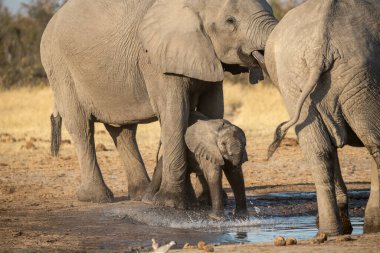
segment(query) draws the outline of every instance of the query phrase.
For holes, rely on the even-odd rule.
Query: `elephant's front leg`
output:
[[[209,186],[212,205],[212,210],[209,216],[214,219],[218,220],[222,218],[224,214],[223,213],[223,200],[222,177],[222,169],[218,166],[206,160],[202,161],[201,168],[203,168],[204,175]]]
[[[165,94],[164,102],[159,104],[158,105],[161,127],[161,138],[163,150],[163,163],[162,180],[160,189],[153,198],[153,204],[160,205],[179,208],[184,208],[187,206],[186,199],[186,154],[187,150],[184,138],[185,132],[188,125],[189,109],[190,107],[188,89],[182,82],[178,82],[178,77],[171,77],[172,82],[168,83]]]
[[[247,209],[246,198],[245,187],[244,178],[241,166],[234,168],[231,163],[228,162],[224,165],[223,170],[228,181],[231,186],[232,189],[234,194],[236,204],[236,208],[234,214],[238,216],[243,216],[247,215]]]
[[[128,194],[132,200],[141,200],[146,189],[150,181],[148,176],[141,156],[137,144],[136,139],[136,135],[137,125],[131,125],[120,127],[114,127],[110,125],[105,124],[106,129],[110,134],[116,146],[124,164],[126,171],[128,183]]]

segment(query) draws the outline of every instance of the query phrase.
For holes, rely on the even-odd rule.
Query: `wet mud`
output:
[[[291,192],[287,193],[281,192],[248,197],[249,216],[245,218],[233,218],[232,213],[234,201],[230,198],[226,207],[224,220],[216,221],[209,219],[207,215],[209,210],[205,209],[179,210],[148,205],[139,202],[129,201],[122,198],[118,202],[109,204],[95,204],[75,202],[69,207],[62,208],[46,209],[43,205],[25,210],[0,210],[1,233],[9,235],[8,241],[2,242],[7,244],[9,249],[24,249],[31,245],[39,250],[66,249],[81,251],[103,250],[110,251],[139,252],[151,251],[151,237],[162,243],[173,240],[177,242],[177,248],[182,248],[185,243],[195,244],[200,241],[216,244],[256,242],[267,242],[272,240],[276,235],[293,236],[299,239],[306,239],[315,235],[317,231],[315,225],[316,201],[314,192]],[[350,201],[350,213],[354,226],[354,233],[358,234],[362,233],[362,219],[364,212],[364,206],[369,194],[367,190],[349,191]]]

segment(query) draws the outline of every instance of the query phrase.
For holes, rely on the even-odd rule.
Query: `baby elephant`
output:
[[[187,156],[188,164],[188,171],[186,177],[186,184],[189,199],[194,199],[195,195],[190,180],[190,173],[194,172],[207,183],[204,187],[208,186],[210,194],[212,206],[212,211],[209,216],[219,220],[223,215],[223,199],[222,178],[222,171],[223,171],[234,193],[236,204],[235,214],[246,214],[246,200],[244,180],[241,166],[247,159],[247,154],[245,149],[246,143],[245,133],[238,127],[223,119],[209,119],[203,115],[197,112],[191,112],[189,121],[190,125],[187,130],[184,138],[188,148]],[[151,184],[147,192],[151,195],[158,191],[161,183],[162,173],[162,159],[160,159],[155,169]]]

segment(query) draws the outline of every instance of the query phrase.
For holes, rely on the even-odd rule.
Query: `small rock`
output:
[[[286,246],[291,245],[296,245],[297,244],[297,240],[295,238],[291,237],[290,237],[286,239]]]
[[[0,163],[0,166],[7,167],[5,166],[9,166],[9,164],[4,163]]]
[[[198,247],[194,245],[192,245],[189,243],[185,243],[185,246],[184,244],[183,249],[197,249]]]
[[[316,236],[316,240],[320,242],[321,243],[325,243],[323,242],[327,241],[327,234],[326,234],[322,232],[318,232]]]
[[[14,237],[18,237],[23,235],[23,232],[21,231],[15,231],[13,234]]]
[[[96,146],[96,151],[107,151],[107,149],[104,144],[100,143],[99,142]]]
[[[336,239],[336,241],[340,242],[347,241],[351,241],[353,240],[351,236],[347,235],[342,235],[344,236],[338,236]]]
[[[211,245],[207,245],[203,247],[203,250],[206,252],[214,252],[214,247]]]
[[[5,194],[12,194],[16,192],[16,188],[15,186],[11,186],[7,185],[9,186],[5,185],[7,186],[2,186],[1,188],[1,192],[3,192]]]
[[[277,246],[285,246],[286,244],[286,239],[285,241],[284,237],[281,236],[277,236],[274,240],[274,245]]]
[[[207,244],[203,241],[199,241],[197,245],[198,249],[203,250],[206,245]]]

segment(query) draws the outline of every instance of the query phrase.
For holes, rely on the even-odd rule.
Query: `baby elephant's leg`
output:
[[[246,195],[245,190],[245,184],[242,170],[241,166],[237,167],[233,167],[230,163],[226,163],[223,167],[223,170],[226,177],[229,183],[230,184],[234,194],[236,205],[235,214],[238,215],[246,215],[247,213]]]

